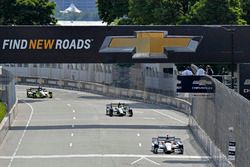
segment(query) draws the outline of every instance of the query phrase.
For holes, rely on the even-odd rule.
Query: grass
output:
[[[6,114],[6,105],[2,102],[0,100],[0,123],[5,116]]]

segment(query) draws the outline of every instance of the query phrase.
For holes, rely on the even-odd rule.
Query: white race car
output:
[[[159,136],[156,138],[152,138],[152,144],[151,151],[156,154],[161,153],[172,154],[170,153],[183,154],[184,152],[184,147],[182,142],[180,138],[171,137],[165,136]]]
[[[133,115],[133,111],[129,106],[128,104],[122,103],[109,103],[111,104],[107,104],[106,107],[106,115],[112,116],[111,117],[115,115],[118,116],[126,116],[126,115],[130,117],[134,116]]]

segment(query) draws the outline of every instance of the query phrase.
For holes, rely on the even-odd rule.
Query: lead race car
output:
[[[115,115],[118,116],[126,116],[126,115],[130,117],[134,116],[133,115],[133,111],[130,107],[129,104],[123,103],[109,103],[111,104],[107,104],[106,107],[106,115],[109,115],[111,117]]]
[[[169,137],[168,135],[166,136],[160,136],[152,138],[152,144],[151,151],[156,154],[161,153],[172,154],[170,153],[183,154],[184,152],[184,147],[182,142],[180,138],[173,137]]]
[[[38,88],[30,88],[26,90],[27,97],[30,98],[52,98],[53,96],[52,92],[47,91],[46,89],[39,86]]]

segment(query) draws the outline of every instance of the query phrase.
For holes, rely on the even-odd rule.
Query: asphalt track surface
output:
[[[126,167],[137,166],[150,167],[154,166],[177,167],[214,167],[210,158],[196,142],[187,126],[188,118],[183,114],[166,107],[153,104],[149,104],[136,101],[120,99],[83,92],[55,89],[48,89],[53,91],[54,95],[54,99],[30,99],[26,98],[26,86],[17,86],[17,94],[19,99],[18,108],[18,115],[0,148],[0,167]],[[172,136],[180,137],[184,144],[184,155],[179,155],[153,154],[150,150],[152,137],[168,134]],[[110,117],[105,115],[105,105],[111,102],[125,102],[130,104],[134,111],[134,117]]]

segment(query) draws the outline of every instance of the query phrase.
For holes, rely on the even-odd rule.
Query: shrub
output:
[[[5,116],[6,114],[6,105],[2,102],[0,100],[0,123]]]

